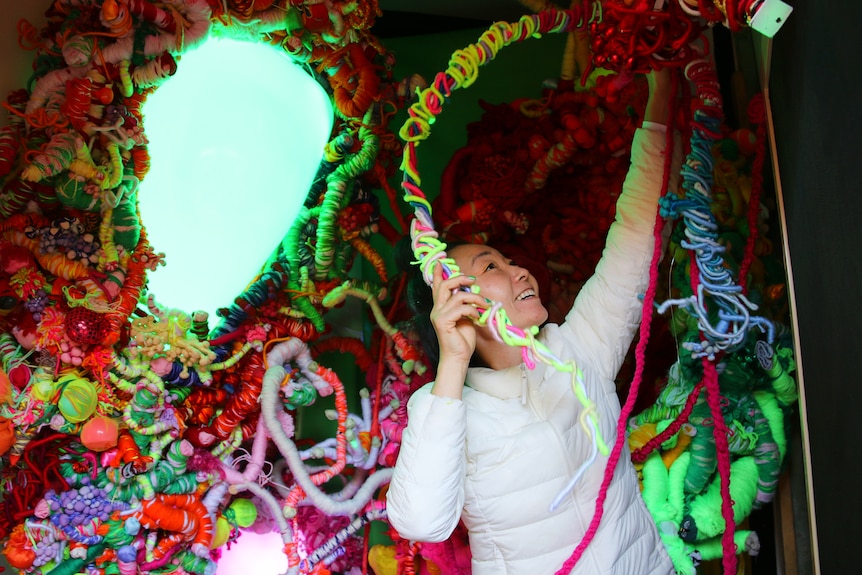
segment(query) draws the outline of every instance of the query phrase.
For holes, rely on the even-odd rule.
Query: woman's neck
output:
[[[478,338],[477,343],[476,350],[485,365],[494,370],[500,370],[510,368],[521,364],[523,360],[520,347],[511,346],[495,339]]]

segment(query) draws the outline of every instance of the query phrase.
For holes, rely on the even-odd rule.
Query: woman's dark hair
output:
[[[430,313],[433,307],[433,297],[431,287],[426,284],[418,265],[412,263],[415,259],[412,249],[410,236],[404,236],[395,244],[395,259],[399,270],[404,272],[407,277],[405,287],[406,302],[412,314],[410,325],[419,339],[431,368],[436,369],[439,358],[439,344],[436,333],[430,319]],[[459,241],[454,241],[446,245],[449,249],[467,243]]]

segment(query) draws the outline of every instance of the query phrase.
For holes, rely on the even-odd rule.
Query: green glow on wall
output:
[[[188,312],[200,309],[210,313],[210,327],[216,325],[215,310],[228,304],[247,287],[289,229],[306,196],[330,135],[333,115],[330,101],[322,86],[285,55],[268,45],[224,39],[210,39],[201,47],[182,56],[177,74],[148,97],[143,109],[152,167],[140,187],[139,202],[142,219],[154,250],[166,253],[166,265],[149,275],[149,290],[160,304]]]

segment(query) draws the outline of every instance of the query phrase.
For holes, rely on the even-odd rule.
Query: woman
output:
[[[521,350],[502,343],[473,321],[490,300],[502,303],[512,324],[522,329],[545,323],[549,314],[539,298],[537,282],[530,273],[487,245],[467,244],[450,247],[448,253],[464,274],[443,280],[441,266],[435,266],[430,317],[440,347],[435,380],[414,393],[408,405],[409,419],[387,498],[389,520],[404,538],[420,541],[445,541],[462,518],[469,532],[473,574],[554,574],[569,558],[591,522],[607,458],[599,454],[569,492],[564,489],[581,466],[592,458],[594,443],[578,422],[584,408],[572,392],[571,375],[542,364],[529,371],[522,362]],[[587,393],[598,409],[600,434],[609,445],[614,442],[620,407],[613,382],[633,338],[642,313],[639,297],[646,289],[654,242],[653,232],[663,176],[670,83],[669,71],[649,74],[650,92],[642,128],[637,131],[632,148],[632,160],[602,258],[593,277],[586,283],[562,325],[545,324],[538,337],[559,359],[573,360],[582,371]],[[668,574],[674,569],[639,493],[636,474],[625,450],[607,492],[602,522],[572,573]],[[479,294],[468,289],[478,285]]]

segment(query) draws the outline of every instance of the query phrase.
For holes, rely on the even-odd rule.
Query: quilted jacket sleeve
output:
[[[636,132],[632,147],[631,164],[616,206],[616,218],[610,228],[603,254],[594,274],[584,285],[562,327],[563,333],[584,355],[596,372],[610,385],[620,367],[642,316],[642,296],[648,284],[649,270],[653,252],[657,205],[661,192],[665,160],[666,134],[662,127],[658,129],[640,129]],[[671,170],[671,186],[680,167],[676,158]]]
[[[466,409],[463,401],[430,395],[431,383],[414,392],[408,403],[408,424],[403,434],[399,455],[387,495],[387,508],[389,521],[402,537],[414,541],[437,542],[446,540],[454,530],[460,519],[464,501],[464,485],[466,469],[465,447],[466,427]]]

